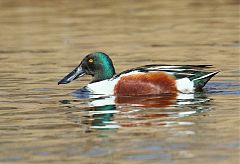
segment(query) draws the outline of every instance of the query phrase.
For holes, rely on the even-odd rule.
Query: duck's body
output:
[[[149,66],[140,67],[123,72],[112,77],[112,78],[101,81],[88,84],[86,88],[90,91],[95,94],[120,95],[155,95],[165,93],[175,93],[178,91],[184,93],[191,93],[202,88],[212,76],[213,76],[218,72],[205,72],[195,69],[204,66],[169,66],[159,65],[151,66],[147,65]],[[203,83],[199,85],[198,83]]]
[[[148,65],[124,71],[119,74],[115,74],[115,71],[111,59],[105,54],[100,52],[96,52],[85,57],[79,66],[76,68],[59,82],[58,84],[63,84],[68,83],[82,75],[88,74],[93,76],[93,81],[86,86],[85,88],[94,94],[113,95],[128,95],[132,96],[137,95],[156,95],[166,93],[174,93],[178,92],[187,93],[193,93],[194,91],[202,89],[205,85],[218,71],[212,72],[207,72],[202,69],[206,68],[210,66],[208,65]]]

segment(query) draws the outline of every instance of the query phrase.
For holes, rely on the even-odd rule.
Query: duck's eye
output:
[[[93,63],[94,61],[92,58],[88,60],[89,63]]]

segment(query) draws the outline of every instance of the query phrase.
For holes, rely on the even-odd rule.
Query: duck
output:
[[[102,52],[95,52],[89,54],[82,59],[81,63],[77,67],[58,82],[58,85],[62,84],[66,84],[71,82],[85,75],[89,75],[92,76],[92,80],[84,88],[92,94],[101,95],[110,95],[127,96],[156,95],[165,94],[188,93],[193,93],[202,89],[211,78],[220,71],[207,71],[206,69],[213,66],[211,65],[155,65],[150,65],[140,66],[135,68],[129,69],[117,74],[114,67],[113,63],[111,59],[106,53]]]

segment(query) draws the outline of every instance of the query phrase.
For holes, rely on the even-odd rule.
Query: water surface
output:
[[[153,163],[239,163],[239,47],[239,2],[234,0],[216,1],[203,1],[185,0],[180,2],[166,1],[71,1],[22,1],[2,0],[0,4],[0,105],[0,163],[31,163],[35,162],[44,163],[50,162],[57,163],[63,162],[82,163]],[[58,86],[57,81],[79,64],[80,60],[87,54],[96,51],[103,51],[110,55],[116,67],[117,72],[137,66],[149,64],[212,64],[221,72],[209,82],[204,91],[182,97],[167,95],[162,95],[151,97],[127,97],[81,98],[72,92],[89,83],[90,77],[84,77],[65,86]]]

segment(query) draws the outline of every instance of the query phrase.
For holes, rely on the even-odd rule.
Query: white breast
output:
[[[114,94],[114,88],[117,83],[119,79],[118,78],[116,79],[108,79],[103,81],[92,83],[87,85],[87,89],[93,93],[96,94],[112,95]]]

